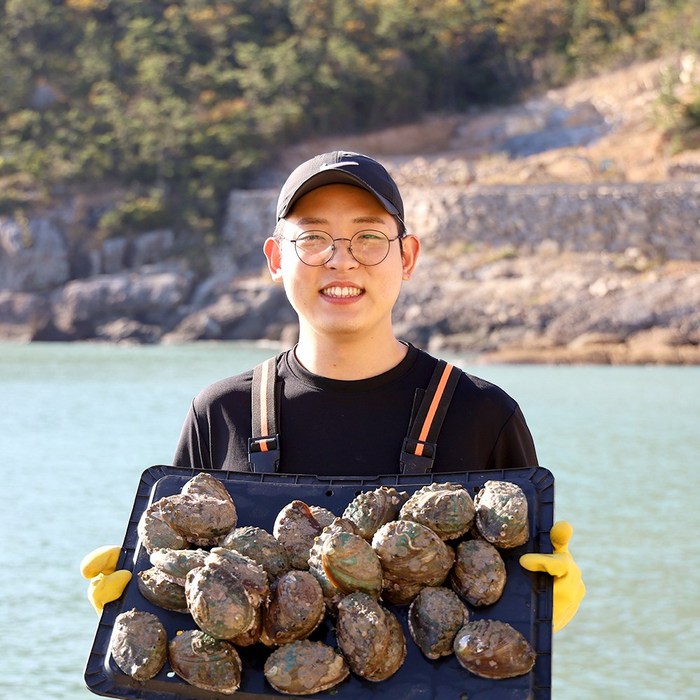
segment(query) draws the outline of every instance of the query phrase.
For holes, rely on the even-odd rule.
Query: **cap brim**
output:
[[[314,174],[298,187],[288,202],[284,203],[277,213],[278,220],[288,215],[297,201],[307,193],[322,186],[334,184],[347,184],[360,187],[371,193],[391,215],[402,221],[401,215],[393,204],[377,192],[362,179],[340,169],[327,168],[329,169]]]

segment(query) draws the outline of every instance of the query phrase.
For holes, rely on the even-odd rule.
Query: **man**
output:
[[[271,278],[282,285],[299,319],[298,345],[277,357],[276,370],[281,386],[279,408],[281,454],[278,467],[281,472],[364,476],[398,472],[401,450],[412,415],[439,361],[395,337],[391,314],[403,283],[413,274],[420,252],[419,239],[405,231],[403,204],[397,187],[385,169],[373,159],[354,153],[334,152],[309,160],[293,172],[279,195],[276,233],[263,244]],[[531,466],[538,464],[532,438],[518,405],[499,388],[462,372],[441,429],[432,471],[448,472]],[[208,387],[192,402],[173,464],[197,468],[248,470],[248,439],[251,435],[251,395],[252,371]]]
[[[378,161],[357,153],[335,151],[307,160],[290,175],[278,198],[276,232],[264,242],[264,251],[272,280],[283,284],[288,299],[299,318],[299,343],[268,364],[268,383],[276,386],[265,403],[258,396],[253,371],[217,382],[198,394],[190,408],[174,457],[174,465],[207,469],[246,470],[260,468],[290,473],[366,476],[414,471],[453,472],[535,466],[537,459],[532,437],[517,403],[498,387],[439,362],[430,355],[395,337],[391,315],[403,283],[411,277],[420,255],[420,241],[405,228],[403,200],[393,179]],[[555,555],[530,555],[522,563],[532,570],[555,570],[561,619],[571,619],[584,593],[578,568],[565,550],[572,531],[567,526],[559,536]],[[256,435],[261,429],[253,417],[263,403],[268,407],[262,418],[277,426],[273,434]],[[273,458],[260,461],[258,452],[272,450]],[[426,431],[413,430],[419,416]],[[425,402],[438,408],[424,411]]]

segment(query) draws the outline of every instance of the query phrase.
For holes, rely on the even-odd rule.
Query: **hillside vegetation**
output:
[[[700,21],[696,0],[441,0],[427,3],[410,0],[187,0],[177,3],[148,0],[6,0],[0,8],[0,214],[13,215],[53,203],[69,192],[110,191],[110,202],[94,220],[81,222],[72,235],[104,238],[166,226],[191,232],[197,240],[216,240],[224,213],[227,194],[234,187],[247,187],[294,144],[318,140],[325,135],[346,134],[346,141],[380,129],[401,130],[435,115],[458,114],[479,107],[511,104],[579,78],[700,44]],[[677,151],[696,143],[700,122],[700,87],[691,84],[679,95],[680,72],[670,71],[658,99],[657,121],[669,149]]]

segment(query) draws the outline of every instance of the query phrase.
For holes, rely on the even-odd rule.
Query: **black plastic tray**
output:
[[[386,485],[411,493],[427,483],[450,481],[464,485],[474,496],[487,479],[511,481],[521,486],[528,500],[530,519],[530,538],[525,545],[511,550],[501,550],[509,576],[503,597],[494,605],[470,611],[470,619],[492,618],[508,622],[528,639],[538,654],[531,673],[513,679],[491,680],[477,678],[462,668],[453,655],[433,662],[422,655],[410,637],[406,621],[407,606],[386,605],[397,615],[406,633],[407,657],[397,674],[377,684],[352,675],[335,688],[310,697],[339,700],[373,699],[400,700],[471,700],[496,698],[545,700],[551,698],[552,584],[549,575],[527,573],[518,563],[519,556],[528,551],[551,552],[549,532],[553,523],[554,478],[544,467],[462,473],[415,475],[389,475],[370,479],[216,471],[209,472],[221,480],[231,494],[237,507],[239,525],[257,525],[270,531],[280,509],[294,499],[328,508],[338,516],[358,492]],[[139,682],[122,673],[111,658],[108,645],[116,616],[132,607],[157,614],[171,639],[177,631],[197,628],[188,614],[169,612],[151,604],[141,596],[134,577],[119,600],[105,606],[85,669],[85,683],[94,694],[112,697],[151,700],[190,700],[232,697],[238,700],[269,700],[292,697],[276,692],[265,680],[262,669],[269,650],[261,645],[238,649],[244,665],[240,689],[232,696],[220,695],[198,689],[179,679],[167,663],[158,675],[146,682]],[[138,542],[137,523],[150,502],[178,492],[199,470],[154,465],[141,475],[118,566],[137,572],[150,567],[148,555]],[[336,646],[332,622],[326,619],[311,637]]]

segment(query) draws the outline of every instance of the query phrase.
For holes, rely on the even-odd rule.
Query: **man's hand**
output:
[[[81,562],[80,569],[82,575],[91,581],[88,588],[88,598],[97,613],[101,614],[105,604],[119,598],[132,577],[131,571],[125,570],[115,570],[121,550],[120,546],[104,546],[96,549],[87,554]]]
[[[573,527],[566,521],[557,521],[550,531],[550,537],[554,550],[554,554],[543,554],[531,553],[521,556],[520,563],[525,569],[535,572],[546,572],[554,577],[553,604],[553,633],[557,632],[567,625],[575,615],[586,592],[580,569],[568,549],[568,544],[573,533]]]

